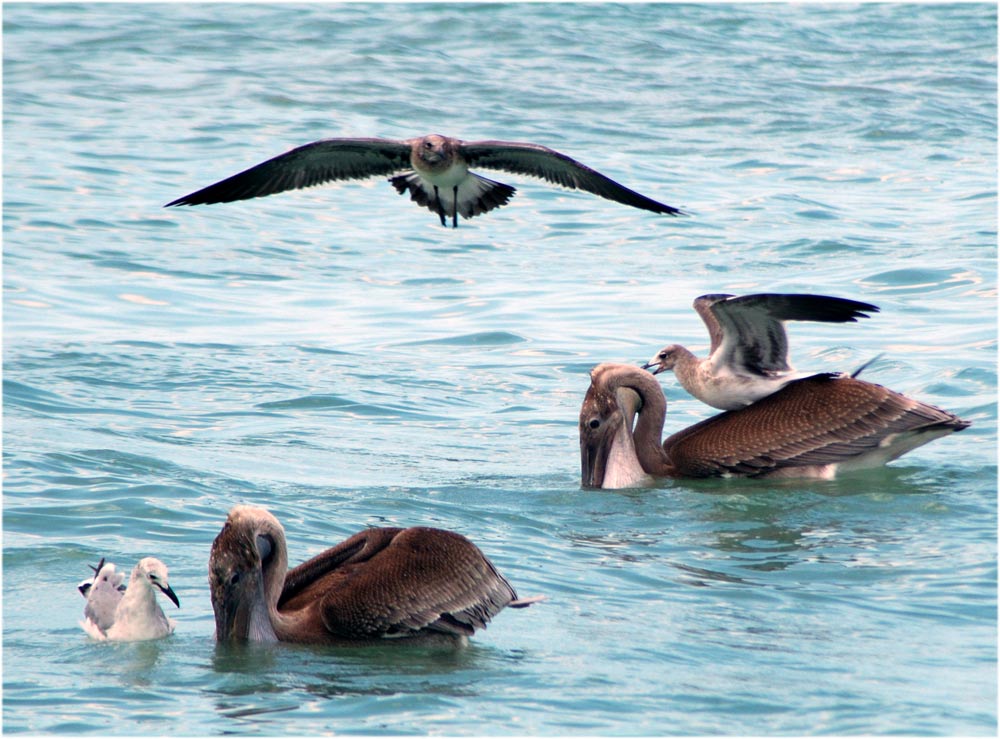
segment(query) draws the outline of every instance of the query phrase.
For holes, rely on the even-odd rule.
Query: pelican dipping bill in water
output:
[[[437,214],[444,226],[450,216],[453,228],[458,226],[458,217],[470,218],[507,204],[516,188],[472,173],[470,167],[493,169],[540,178],[563,187],[582,190],[630,206],[661,214],[683,215],[679,209],[660,203],[630,189],[564,154],[536,144],[489,140],[469,142],[436,134],[416,138],[403,140],[371,138],[330,138],[305,144],[195,192],[172,201],[167,206],[208,204],[254,198],[339,180],[363,179],[379,175],[392,175],[388,180],[401,195],[409,191],[413,201]]]
[[[971,424],[949,412],[909,398],[881,386],[839,374],[820,374],[793,381],[778,391],[746,407],[722,413],[683,429],[661,442],[667,404],[659,383],[647,371],[632,365],[604,363],[591,370],[591,383],[582,405],[579,420],[582,486],[589,487],[621,488],[647,485],[654,477],[797,477],[831,479],[841,472],[880,466],[936,438],[967,428]]]
[[[212,545],[209,563],[209,579],[218,642],[288,642],[347,645],[391,638],[446,636],[450,641],[466,639],[505,607],[525,607],[540,598],[518,600],[513,588],[476,546],[459,534],[435,528],[368,528],[288,571],[285,532],[278,520],[264,508],[236,505]]]
[[[653,374],[673,370],[681,386],[692,396],[713,407],[724,410],[734,410],[748,405],[780,389],[793,380],[810,376],[813,372],[797,372],[788,360],[788,339],[783,323],[790,320],[838,323],[853,322],[879,311],[878,307],[867,303],[830,296],[803,294],[764,294],[741,295],[711,294],[696,298],[693,305],[708,329],[711,341],[709,357],[700,359],[684,347],[676,344],[666,346],[644,365],[645,369],[653,368]]]

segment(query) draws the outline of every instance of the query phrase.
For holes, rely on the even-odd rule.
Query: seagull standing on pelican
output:
[[[693,305],[708,329],[711,342],[709,357],[700,359],[685,347],[675,344],[666,346],[644,365],[644,369],[654,368],[653,374],[673,369],[680,385],[690,394],[708,405],[723,410],[735,410],[751,404],[777,391],[793,380],[804,378],[816,373],[796,371],[788,361],[788,339],[783,323],[790,320],[841,323],[869,317],[866,312],[879,312],[879,307],[867,303],[829,296],[804,294],[755,294],[736,297],[725,294],[709,294],[696,298]]]
[[[443,636],[450,642],[464,641],[505,607],[523,608],[541,598],[518,599],[514,589],[477,547],[460,534],[435,528],[372,528],[361,532],[288,571],[285,532],[279,521],[265,509],[239,504],[232,509],[210,552],[209,579],[218,642],[289,642],[342,645],[362,644],[391,638],[409,640],[420,637]]]
[[[172,201],[167,206],[208,204],[254,198],[339,180],[362,179],[379,175],[394,175],[388,180],[400,194],[410,192],[411,200],[437,214],[445,227],[448,216],[457,228],[459,215],[467,219],[505,205],[515,193],[514,187],[488,179],[470,171],[470,167],[493,169],[540,178],[569,189],[580,189],[619,203],[661,214],[683,215],[679,209],[660,203],[630,189],[562,153],[537,144],[489,140],[465,141],[436,134],[402,140],[372,138],[330,138],[305,144],[195,192]]]
[[[772,477],[833,479],[838,473],[880,466],[934,439],[967,428],[970,423],[949,412],[909,398],[881,386],[839,374],[820,374],[789,382],[783,388],[743,408],[721,413],[682,430],[661,441],[667,406],[661,386],[648,371],[632,365],[604,363],[591,370],[591,383],[582,405],[579,420],[582,486],[589,487],[620,488],[647,485],[655,478]]]

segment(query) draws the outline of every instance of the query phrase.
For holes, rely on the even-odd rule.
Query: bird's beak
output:
[[[157,584],[157,587],[162,591],[164,595],[168,598],[179,608],[179,599],[175,593],[169,585],[163,585]]]
[[[602,487],[607,457],[607,449],[605,444],[600,441],[592,440],[581,440],[581,486],[585,488],[598,488]]]

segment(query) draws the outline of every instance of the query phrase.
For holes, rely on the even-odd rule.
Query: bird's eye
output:
[[[595,429],[599,428],[600,424],[600,420],[596,418],[590,420],[589,425],[591,429]]]
[[[433,144],[429,141],[425,141],[423,145],[425,146],[423,147],[427,149],[431,149],[433,148]]]
[[[239,583],[240,579],[240,572],[233,572],[229,579],[229,586],[233,586]]]

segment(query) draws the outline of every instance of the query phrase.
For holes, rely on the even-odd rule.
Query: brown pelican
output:
[[[455,532],[431,528],[372,528],[361,532],[288,571],[285,532],[278,520],[265,509],[239,504],[230,511],[224,527],[213,543],[209,563],[209,580],[218,641],[282,641],[323,644],[357,644],[384,638],[441,635],[462,640],[484,626],[504,607],[525,607],[539,598],[518,600],[513,588],[476,546]]]
[[[784,388],[742,409],[724,412],[680,431],[660,443],[667,405],[661,388],[652,375],[636,366],[604,363],[591,370],[591,383],[582,405],[579,422],[582,480],[585,487],[630,487],[648,483],[651,477],[807,477],[831,479],[839,472],[880,466],[938,437],[964,429],[971,424],[946,411],[911,399],[878,385],[837,374],[815,375],[788,383]]]
[[[487,179],[468,170],[471,166],[537,177],[567,188],[577,188],[623,204],[661,214],[682,215],[681,211],[635,192],[564,154],[536,144],[487,140],[468,142],[435,134],[417,138],[398,140],[371,138],[340,138],[324,139],[300,146],[221,181],[168,203],[166,207],[227,202],[263,196],[338,180],[361,179],[379,175],[394,175],[388,180],[401,195],[409,191],[414,202],[438,214],[443,226],[451,216],[453,228],[458,226],[458,216],[470,218],[506,204],[515,192],[515,187]]]
[[[724,294],[709,294],[696,298],[693,306],[707,326],[711,341],[709,357],[701,360],[684,347],[676,344],[666,346],[644,365],[645,369],[654,368],[653,374],[673,369],[681,386],[690,394],[710,406],[724,410],[739,409],[777,391],[789,382],[814,374],[795,371],[788,361],[788,342],[783,321],[853,322],[869,316],[862,311],[878,312],[879,308],[871,304],[829,296],[802,294],[755,294],[736,297]]]
[[[155,591],[160,591],[179,608],[179,600],[169,584],[167,568],[159,559],[147,557],[139,561],[132,571],[127,589],[123,596],[117,591],[122,578],[111,563],[103,565],[87,595],[88,604],[85,610],[85,620],[80,624],[88,634],[97,640],[134,641],[156,639],[170,635],[174,631],[175,622],[164,614],[156,600]],[[113,605],[113,616],[108,624],[107,614],[109,605]]]

